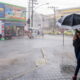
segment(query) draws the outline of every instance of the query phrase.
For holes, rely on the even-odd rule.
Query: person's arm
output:
[[[73,41],[73,46],[76,47],[80,47],[80,40],[79,36],[75,35],[74,34]]]
[[[75,34],[73,37],[73,46],[76,47],[77,47],[78,39],[77,35]]]
[[[74,35],[73,38],[73,40],[76,40],[77,39],[77,35]]]

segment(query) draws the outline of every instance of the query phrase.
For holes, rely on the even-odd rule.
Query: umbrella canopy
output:
[[[64,16],[59,19],[57,23],[58,25],[59,26],[63,28],[72,29],[79,29],[80,27],[80,14],[72,14],[70,15]]]

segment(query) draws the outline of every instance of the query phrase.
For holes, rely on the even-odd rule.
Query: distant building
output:
[[[34,13],[33,23],[35,24],[33,24],[34,26],[32,27],[39,28],[39,30],[44,30],[42,31],[47,30],[49,29],[49,17],[47,15],[37,14],[39,13]]]
[[[56,17],[57,19],[61,17],[62,16],[68,15],[73,13],[77,13],[80,14],[80,7],[75,7],[77,8],[70,8],[57,10]]]
[[[26,8],[24,7],[22,7],[14,5],[4,3],[0,2],[0,34],[2,34],[2,36],[5,36],[8,31],[10,35],[13,36],[22,36],[24,33],[24,27],[26,23]]]

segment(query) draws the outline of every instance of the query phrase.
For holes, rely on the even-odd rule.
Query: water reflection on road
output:
[[[72,37],[70,36],[65,36],[65,46],[63,46],[62,36],[56,35],[58,36],[53,36],[45,35],[44,38],[29,39],[25,38],[12,40],[2,41],[0,43],[0,50],[1,48],[0,53],[0,80],[14,79],[15,77],[15,80],[27,80],[25,79],[30,80],[57,80],[66,78],[70,78],[73,73],[68,74],[70,73],[68,71],[72,70],[71,71],[71,72],[74,71],[75,60],[74,53],[72,45]],[[41,50],[43,50],[43,54],[42,52]],[[62,74],[66,73],[65,74],[65,75]],[[44,54],[44,58],[43,56]]]

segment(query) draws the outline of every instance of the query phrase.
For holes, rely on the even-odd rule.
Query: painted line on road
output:
[[[41,48],[41,53],[42,51],[43,58],[47,58],[46,57],[45,53],[46,55],[44,48]]]
[[[41,48],[41,51],[42,55],[46,62],[47,64],[47,59],[46,54],[44,48]]]
[[[44,59],[45,54],[44,56],[44,51],[42,47],[41,50],[42,56]]]
[[[40,59],[36,61],[36,66],[38,66],[38,67],[42,65],[46,64],[46,60],[43,58]]]
[[[43,48],[39,49],[41,50],[42,58],[36,61],[36,66],[38,66],[38,67],[42,65],[47,64],[47,60],[44,49]]]

